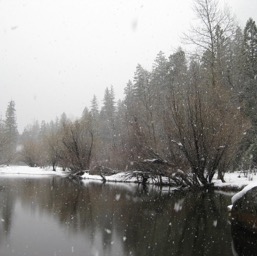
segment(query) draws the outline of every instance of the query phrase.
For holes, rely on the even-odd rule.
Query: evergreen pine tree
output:
[[[6,161],[8,164],[13,160],[16,149],[18,137],[18,132],[16,118],[16,114],[15,103],[14,101],[10,101],[7,107],[6,113],[6,117],[4,125],[5,129],[6,144],[5,151]]]
[[[250,18],[247,22],[244,31],[243,59],[242,64],[243,64],[244,84],[243,96],[246,106],[246,112],[251,119],[254,126],[257,127],[257,119],[256,115],[257,107],[256,100],[257,94],[256,90],[257,86],[257,28],[255,22]]]
[[[250,78],[255,79],[257,75],[257,27],[254,20],[251,17],[247,22],[244,31],[244,47],[245,65],[245,69],[246,73]]]
[[[97,118],[99,114],[99,111],[97,98],[96,95],[94,95],[92,100],[91,103],[91,107],[90,111],[94,119],[98,119]]]

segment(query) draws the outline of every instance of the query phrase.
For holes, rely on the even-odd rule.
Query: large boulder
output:
[[[246,187],[241,191],[233,196],[232,199],[232,208],[231,213],[232,221],[238,225],[250,231],[257,232],[257,184],[251,184]]]

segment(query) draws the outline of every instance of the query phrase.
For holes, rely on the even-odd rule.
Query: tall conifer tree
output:
[[[18,136],[17,124],[16,119],[16,114],[15,103],[12,99],[12,101],[10,101],[7,107],[6,113],[5,126],[6,147],[5,151],[6,155],[6,159],[7,163],[11,163],[9,162],[13,159],[17,144]]]

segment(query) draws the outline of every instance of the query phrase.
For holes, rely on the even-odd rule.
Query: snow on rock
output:
[[[254,183],[251,183],[248,185],[242,190],[234,195],[231,200],[232,200],[232,201],[233,206],[235,202],[241,198],[250,190],[255,187],[257,187],[257,182],[252,182]]]
[[[256,183],[252,183],[247,186],[241,191],[237,193],[232,197],[232,201],[233,205],[231,212],[232,222],[239,227],[241,227],[246,230],[256,233],[257,229],[257,183],[255,182]]]

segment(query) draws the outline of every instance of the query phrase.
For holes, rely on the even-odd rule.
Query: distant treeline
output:
[[[67,168],[74,172],[89,169],[95,166],[104,166],[120,171],[137,169],[138,164],[150,159],[157,159],[168,164],[165,168],[165,175],[170,176],[179,170],[188,175],[198,184],[209,184],[217,171],[221,179],[226,171],[239,168],[246,169],[254,168],[257,162],[257,100],[257,28],[254,20],[250,18],[243,29],[235,25],[231,15],[220,9],[214,0],[195,0],[195,12],[200,21],[198,26],[192,28],[184,37],[185,42],[198,46],[196,52],[186,54],[181,47],[167,58],[163,52],[158,53],[150,72],[138,64],[132,81],[128,81],[124,91],[125,95],[124,99],[116,101],[113,88],[106,88],[102,105],[99,109],[98,100],[94,95],[89,109],[85,108],[81,117],[74,121],[68,119],[65,114],[56,120],[49,123],[44,122],[40,125],[36,122],[26,128],[19,138],[21,149],[19,153],[19,160],[24,162],[31,166],[42,166],[49,165]],[[160,166],[156,165],[156,172],[160,173]]]

